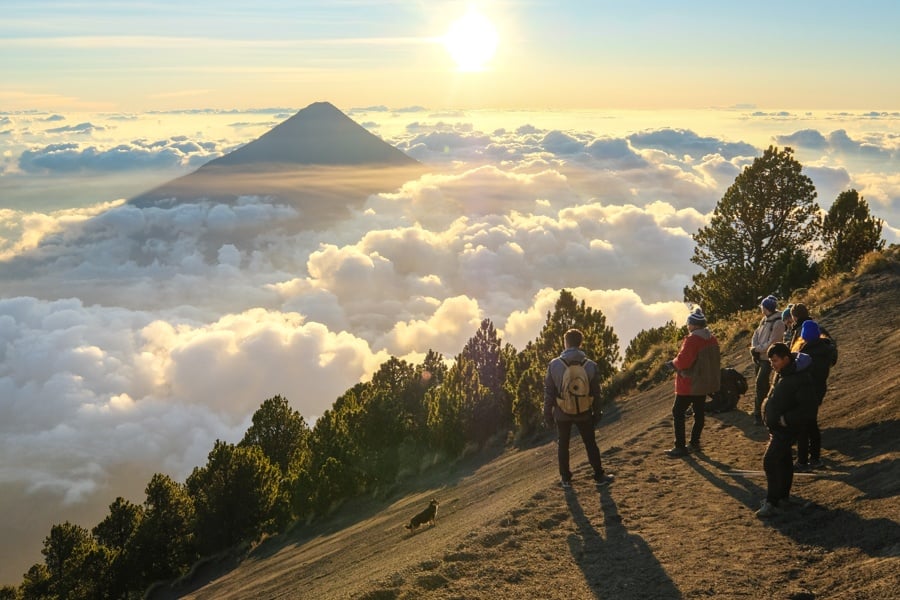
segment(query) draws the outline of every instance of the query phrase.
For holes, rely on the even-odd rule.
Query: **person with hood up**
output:
[[[766,518],[777,514],[790,504],[790,495],[793,479],[793,468],[792,449],[793,443],[804,424],[810,419],[815,407],[815,393],[809,369],[811,358],[803,353],[792,353],[784,342],[775,342],[767,351],[767,355],[776,374],[771,390],[762,407],[764,422],[769,431],[769,441],[763,457],[763,467],[767,481],[767,494],[756,514],[759,518]]]
[[[693,310],[687,319],[688,334],[683,340],[677,356],[664,364],[664,369],[676,371],[675,384],[675,398],[672,409],[674,421],[675,446],[666,452],[667,456],[674,458],[688,455],[689,451],[685,443],[685,413],[688,406],[692,407],[694,421],[691,432],[690,449],[700,451],[701,435],[705,421],[705,400],[706,396],[719,390],[721,381],[720,348],[717,340],[707,327],[707,320],[699,306]]]
[[[837,363],[837,349],[832,339],[822,332],[816,321],[810,319],[803,322],[801,329],[799,352],[809,355],[811,359],[810,373],[815,391],[816,402],[812,418],[800,432],[798,436],[797,459],[794,470],[803,472],[822,467],[821,454],[821,433],[817,422],[818,412],[827,390],[827,380],[829,376],[831,367]]]
[[[769,295],[760,302],[760,309],[763,316],[752,337],[750,351],[755,365],[756,377],[755,399],[753,416],[755,424],[762,425],[761,410],[762,402],[767,395],[771,385],[772,369],[766,357],[767,350],[773,343],[783,341],[785,333],[785,328],[782,318],[782,313],[777,310],[777,300],[774,295]]]
[[[600,408],[600,382],[598,365],[587,357],[580,347],[583,341],[583,333],[577,329],[570,329],[564,335],[564,349],[560,356],[551,360],[548,366],[544,384],[544,418],[548,427],[556,426],[558,437],[558,465],[562,488],[567,490],[571,488],[572,473],[570,469],[570,461],[569,450],[572,426],[576,426],[583,441],[588,458],[594,472],[594,482],[598,488],[608,485],[614,477],[605,472],[602,466],[600,453],[596,440],[594,427],[602,415]],[[588,380],[582,387],[586,387],[585,407],[574,414],[563,411],[560,405],[565,387],[569,378],[568,371],[574,364],[584,368],[581,372]]]

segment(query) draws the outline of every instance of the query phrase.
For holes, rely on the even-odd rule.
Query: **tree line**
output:
[[[0,600],[97,599],[140,598],[152,584],[181,577],[201,558],[213,556],[329,514],[345,500],[364,494],[386,495],[401,481],[432,464],[480,449],[494,439],[512,433],[521,443],[532,439],[542,428],[542,392],[547,363],[560,352],[564,331],[574,327],[584,332],[583,350],[597,362],[606,401],[628,385],[614,379],[623,372],[618,339],[601,310],[577,301],[572,293],[563,289],[537,337],[520,350],[502,342],[492,322],[486,318],[453,361],[430,349],[418,365],[392,356],[368,381],[345,391],[312,426],[280,395],[262,401],[240,443],[215,442],[204,464],[179,483],[161,472],[150,477],[142,504],[116,497],[104,519],[90,530],[69,522],[53,525],[42,546],[44,561],[30,567],[19,586],[0,587]],[[872,217],[864,200],[852,189],[840,194],[827,214],[816,206],[816,190],[788,149],[769,148],[739,175],[714,210],[710,223],[693,235],[696,245],[692,261],[703,269],[684,290],[685,301],[701,304],[708,315],[721,318],[757,305],[759,296],[775,292],[783,297],[823,276],[851,269],[865,253],[883,248],[882,221]],[[639,333],[625,350],[624,365],[638,365],[654,345],[684,335],[683,328],[673,323]]]

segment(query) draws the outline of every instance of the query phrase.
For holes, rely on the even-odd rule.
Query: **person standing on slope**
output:
[[[827,380],[829,376],[831,367],[837,363],[837,348],[831,339],[821,332],[820,328],[816,321],[810,319],[803,322],[801,329],[801,343],[798,351],[810,356],[812,362],[809,370],[815,391],[816,403],[812,414],[812,418],[799,433],[797,443],[797,462],[794,466],[794,470],[802,472],[823,466],[821,459],[821,433],[817,422],[818,412],[827,390]]]
[[[683,340],[677,356],[664,364],[665,369],[676,371],[675,384],[675,398],[672,409],[675,441],[674,447],[665,453],[670,457],[682,457],[689,453],[685,443],[685,412],[688,407],[692,407],[694,420],[691,432],[690,447],[694,450],[700,450],[701,435],[705,421],[705,399],[708,394],[718,392],[721,383],[720,352],[718,341],[708,328],[706,318],[699,306],[693,310],[687,319],[688,334]]]
[[[755,364],[756,376],[755,402],[753,416],[756,425],[762,425],[761,410],[762,402],[769,392],[771,384],[772,368],[766,356],[767,350],[773,343],[783,341],[785,330],[781,312],[777,310],[777,300],[772,294],[762,300],[760,306],[763,316],[752,337],[751,344],[751,355]]]
[[[768,349],[767,354],[776,376],[770,392],[763,405],[763,418],[769,432],[769,441],[763,457],[763,467],[767,480],[767,495],[756,515],[761,518],[766,518],[777,514],[790,503],[790,495],[793,479],[792,445],[801,429],[812,416],[815,406],[815,395],[812,379],[808,369],[812,359],[804,353],[792,353],[784,342],[777,342]]]
[[[544,418],[548,427],[556,426],[558,437],[558,465],[562,488],[570,490],[572,477],[569,450],[572,426],[576,426],[584,444],[589,461],[594,471],[594,481],[598,488],[609,484],[614,477],[605,473],[601,463],[601,456],[596,440],[594,427],[601,417],[600,403],[600,386],[598,365],[587,357],[580,347],[583,341],[582,331],[571,329],[564,334],[564,349],[560,356],[550,360],[544,383]]]

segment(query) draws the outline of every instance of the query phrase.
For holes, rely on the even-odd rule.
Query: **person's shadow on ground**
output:
[[[623,524],[617,506],[610,493],[610,489],[605,488],[597,496],[604,519],[605,540],[586,516],[573,490],[566,493],[566,501],[579,532],[570,534],[568,544],[574,560],[584,574],[585,580],[597,599],[633,597],[638,590],[646,597],[661,600],[680,599],[682,595],[644,540],[638,535],[629,532]]]

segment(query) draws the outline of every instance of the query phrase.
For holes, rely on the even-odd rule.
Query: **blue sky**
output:
[[[2,91],[0,110],[50,109],[145,110],[192,107],[302,106],[322,98],[341,106],[376,104],[428,106],[434,108],[703,108],[753,104],[761,108],[895,109],[900,101],[900,78],[895,77],[900,54],[896,25],[900,20],[900,4],[892,1],[690,2],[427,1],[317,1],[73,2],[38,0],[29,2],[4,2],[0,33]],[[494,24],[499,38],[497,52],[484,73],[459,73],[439,39],[470,4]]]

